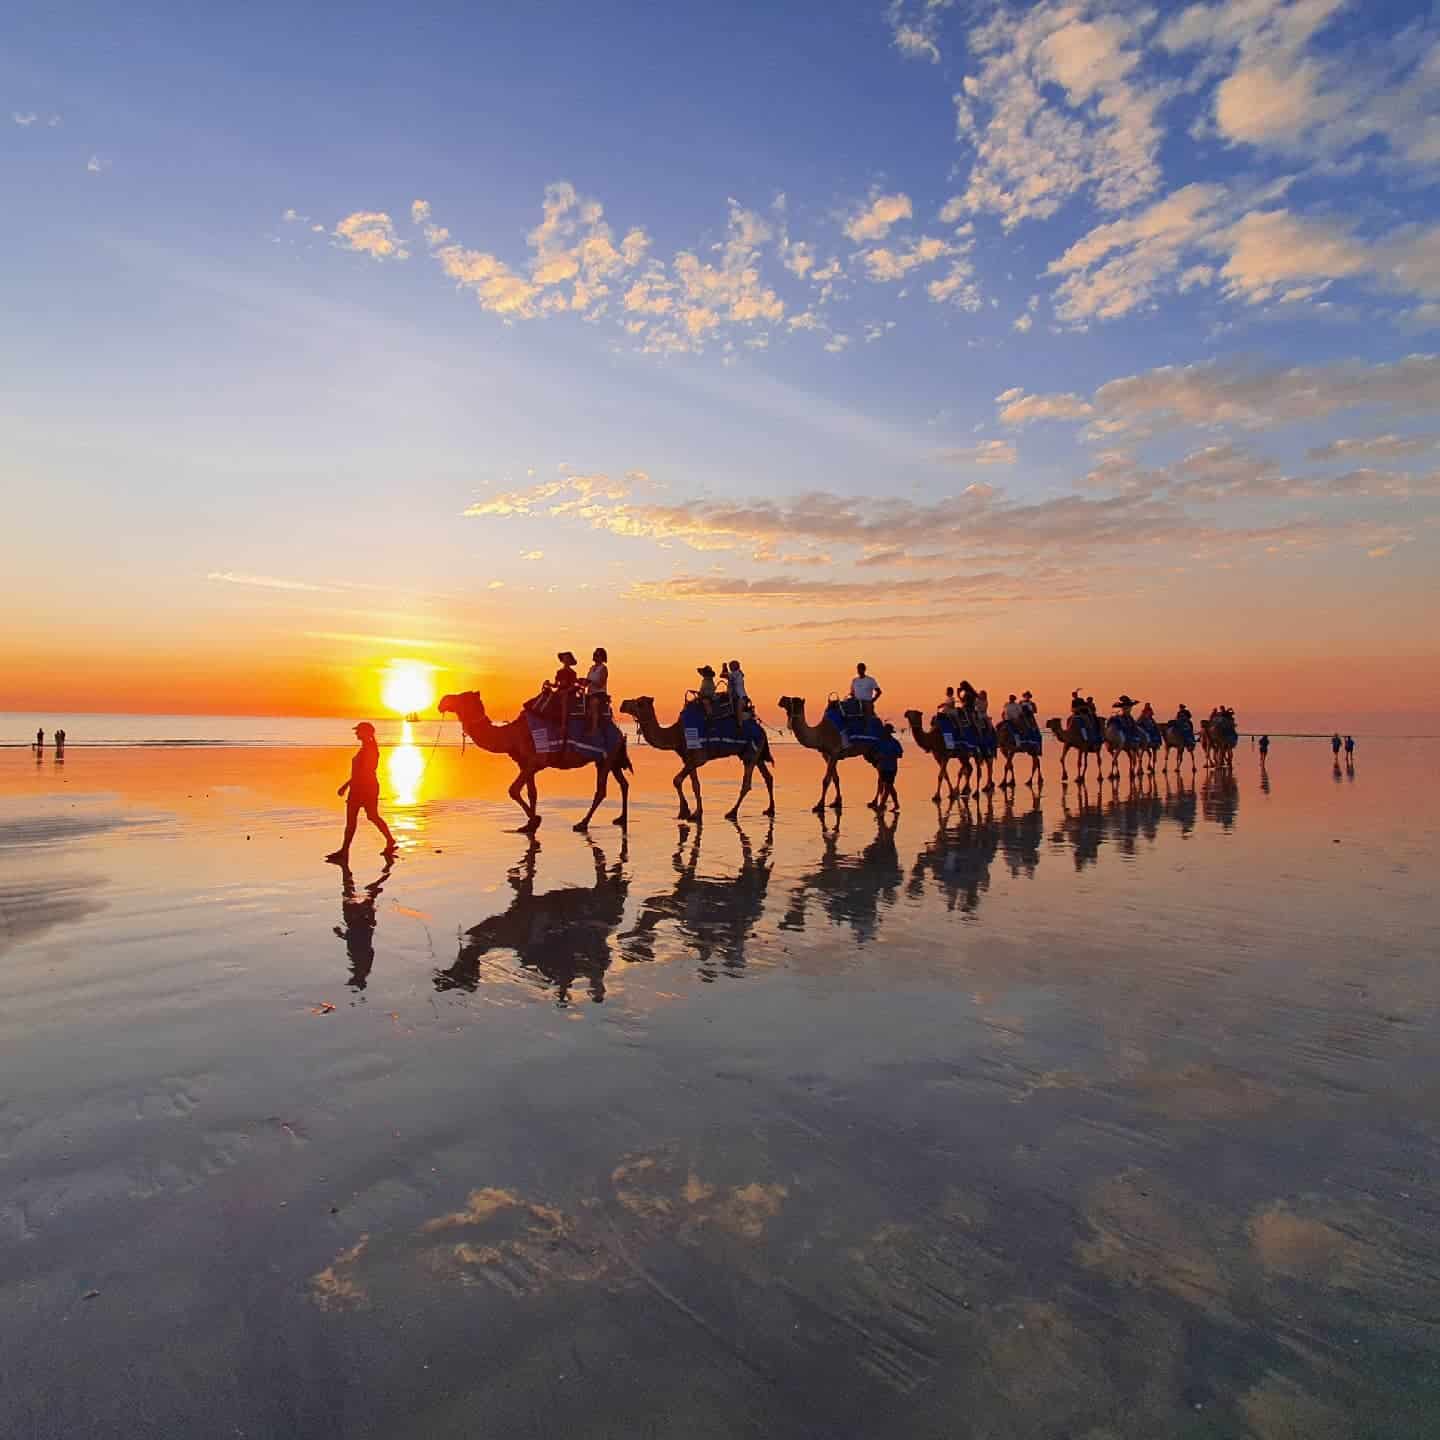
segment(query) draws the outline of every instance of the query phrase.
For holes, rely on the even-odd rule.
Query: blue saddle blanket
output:
[[[1017,725],[1011,725],[1011,732],[1014,736],[1016,748],[1019,753],[1038,756],[1042,754],[1043,742],[1043,733],[1037,729],[1031,730],[1028,726],[1024,727]]]
[[[1119,729],[1126,744],[1142,744],[1146,742],[1146,737],[1139,723],[1134,717],[1121,714],[1117,714],[1111,717],[1110,723]]]
[[[1213,722],[1212,728],[1216,736],[1225,743],[1233,747],[1238,739],[1237,728],[1234,721],[1227,717],[1222,717]]]
[[[826,707],[825,718],[841,735],[848,746],[870,746],[885,736],[883,724],[877,716],[866,716],[862,713],[848,714],[840,702],[832,702]]]
[[[555,721],[526,711],[525,717],[537,755],[549,757],[557,756],[566,751],[590,758],[598,759],[612,752],[622,740],[621,732],[612,720],[602,720],[595,734],[590,733],[586,716],[582,714],[570,714],[563,730]]]
[[[1171,722],[1172,726],[1181,733],[1187,745],[1193,746],[1195,742],[1195,737],[1193,721],[1181,720],[1177,718]]]
[[[980,730],[963,711],[939,711],[935,718],[935,724],[943,738],[948,753],[966,755],[984,755],[984,738]]]
[[[1158,747],[1162,742],[1162,737],[1158,724],[1152,719],[1147,720],[1143,717],[1136,722],[1145,741],[1149,746]]]
[[[1101,737],[1096,733],[1098,729],[1098,720],[1085,712],[1072,712],[1076,721],[1083,741],[1088,745],[1097,745]]]
[[[723,714],[707,717],[700,702],[691,702],[682,709],[681,721],[687,750],[709,750],[718,754],[742,754],[763,748],[765,741],[764,731],[757,721],[751,718],[741,719],[732,714]]]

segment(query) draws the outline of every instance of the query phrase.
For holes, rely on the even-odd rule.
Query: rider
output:
[[[944,699],[937,708],[937,714],[954,720],[957,710],[957,704],[954,686],[947,686]]]
[[[1132,714],[1133,707],[1137,702],[1124,692],[1113,704],[1112,709],[1118,709],[1121,713],[1119,720],[1121,729],[1127,737],[1133,737],[1136,733],[1136,723]]]
[[[1034,737],[1038,737],[1040,732],[1038,722],[1038,708],[1031,691],[1027,690],[1022,693],[1020,703],[1026,717],[1029,728]]]
[[[1159,733],[1152,702],[1147,701],[1144,705],[1139,720],[1140,727],[1148,739],[1154,739]]]
[[[568,650],[556,653],[560,666],[552,683],[550,702],[551,714],[563,730],[579,680],[576,669],[577,659],[573,653]]]
[[[584,682],[588,720],[588,734],[595,735],[599,730],[602,714],[609,701],[608,688],[608,654],[602,646],[593,650],[592,663]]]
[[[713,715],[714,702],[717,694],[715,670],[710,665],[697,666],[697,673],[702,677],[697,692],[697,697],[706,716],[707,724]]]
[[[741,719],[749,708],[749,701],[744,674],[738,659],[731,659],[723,670],[736,719]]]
[[[867,673],[867,666],[863,661],[856,665],[856,676],[851,680],[850,690],[851,698],[859,702],[862,714],[869,719],[874,716],[876,702],[883,692],[875,679]]]

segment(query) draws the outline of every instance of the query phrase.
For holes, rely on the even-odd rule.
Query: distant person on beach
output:
[[[868,674],[866,664],[862,661],[856,665],[856,676],[851,680],[850,691],[851,697],[860,703],[863,715],[873,716],[875,703],[883,692],[875,679]]]
[[[352,759],[350,779],[338,788],[337,795],[347,797],[346,825],[342,847],[325,858],[332,862],[346,865],[360,814],[364,814],[380,831],[386,842],[384,853],[387,857],[393,856],[397,848],[394,836],[379,812],[379,788],[378,773],[379,753],[373,724],[364,720],[353,727],[361,745]]]
[[[1347,759],[1353,758],[1355,747],[1353,736],[1347,734],[1344,741],[1344,748]]]
[[[1268,733],[1260,736],[1258,744],[1259,752],[1262,766],[1267,758],[1270,746],[1270,742]]]
[[[1342,746],[1341,736],[1337,732],[1332,735],[1331,742],[1332,754],[1338,762],[1338,759]]]
[[[61,759],[63,756],[66,738],[66,733],[64,729],[57,729],[54,733],[54,741],[56,757]]]
[[[44,746],[44,733],[43,728],[36,730],[36,750],[43,750]]]

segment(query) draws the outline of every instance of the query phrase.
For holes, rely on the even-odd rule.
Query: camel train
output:
[[[536,778],[543,770],[595,769],[595,786],[589,807],[573,829],[584,833],[607,796],[612,779],[619,789],[620,811],[612,823],[628,827],[630,758],[627,738],[607,713],[594,713],[579,696],[556,712],[550,685],[514,719],[500,724],[491,719],[477,690],[443,696],[437,705],[441,715],[456,715],[466,737],[482,750],[509,756],[518,772],[507,793],[524,813],[519,832],[533,834],[541,825]],[[740,788],[724,818],[735,821],[758,773],[766,789],[765,817],[775,815],[774,756],[768,735],[740,690],[732,704],[712,687],[707,699],[704,691],[687,693],[681,716],[671,725],[660,724],[652,696],[623,699],[617,710],[634,721],[640,737],[650,748],[675,754],[681,764],[672,781],[682,822],[704,818],[699,770],[719,759],[738,759],[742,768]],[[970,709],[958,711],[948,702],[929,722],[918,708],[903,712],[912,742],[937,764],[935,803],[1016,787],[1015,757],[1028,756],[1032,766],[1024,784],[1039,792],[1044,782],[1040,759],[1042,737],[1031,707],[1017,719],[1009,715],[991,726],[982,709],[978,731],[989,735],[989,746],[955,742],[955,724],[977,723]],[[1071,751],[1076,755],[1074,779],[1085,783],[1092,756],[1101,774],[1108,753],[1110,779],[1118,780],[1122,754],[1131,780],[1155,776],[1157,755],[1166,774],[1173,754],[1177,777],[1186,756],[1195,775],[1197,742],[1184,708],[1174,721],[1140,723],[1130,718],[1131,701],[1123,695],[1115,707],[1124,711],[1103,721],[1077,703],[1066,718],[1051,717],[1044,727],[1059,744],[1061,782],[1069,781]],[[873,718],[873,706],[831,699],[818,723],[809,722],[804,698],[786,695],[778,699],[786,727],[800,746],[816,751],[826,762],[814,813],[843,810],[840,764],[859,755],[874,760],[871,747],[895,730]],[[1198,742],[1208,769],[1231,770],[1237,735],[1233,710],[1221,706],[1199,726]],[[1004,760],[1000,781],[993,776],[996,757]]]

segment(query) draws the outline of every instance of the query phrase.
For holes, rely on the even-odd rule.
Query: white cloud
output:
[[[23,128],[28,128],[36,123],[40,117],[34,112],[24,112],[14,111],[11,118],[15,124]]]
[[[228,571],[218,571],[207,574],[206,581],[235,585],[284,591],[323,593],[337,593],[345,587],[313,583],[270,576]]]
[[[949,242],[932,237],[922,237],[908,246],[897,249],[879,246],[860,253],[870,280],[877,282],[892,282],[900,280],[913,269],[943,258],[951,253]]]
[[[1374,260],[1370,249],[1352,239],[1341,226],[1304,219],[1285,210],[1249,213],[1219,237],[1219,245],[1230,253],[1220,273],[1228,295],[1256,303],[1278,296],[1285,297],[1288,287],[1355,276],[1373,268]]]
[[[844,233],[857,244],[883,239],[895,224],[913,215],[912,201],[903,193],[875,195],[869,204],[852,216],[844,225]]]
[[[1017,462],[1017,451],[1013,441],[994,439],[971,446],[940,452],[935,458],[942,463],[962,465],[1011,465]]]
[[[1037,420],[1070,420],[1087,418],[1094,413],[1094,407],[1080,396],[1070,393],[1043,395],[1028,395],[1019,387],[1013,387],[996,396],[1000,421],[1009,426],[1019,427]]]
[[[390,216],[387,212],[357,211],[343,218],[338,224],[334,232],[335,237],[345,248],[368,255],[377,260],[408,258],[408,253],[398,239]]]
[[[954,212],[996,212],[1007,230],[1028,219],[1047,219],[1072,197],[1088,190],[1101,210],[1123,210],[1146,198],[1159,184],[1158,152],[1161,136],[1155,115],[1166,92],[1137,80],[1141,43],[1151,12],[1083,19],[1081,6],[1044,0],[1023,10],[1000,9],[969,33],[970,54],[981,62],[977,73],[967,75],[955,99],[958,137],[975,155],[967,190],[953,202]]]
[[[94,174],[102,173],[110,167],[110,162],[93,153],[89,158],[86,165],[87,172]]]
[[[892,0],[885,15],[892,31],[894,47],[906,58],[938,63],[942,56],[937,42],[941,14],[953,4],[954,0]]]
[[[1307,451],[1307,459],[1315,462],[1384,461],[1402,459],[1432,452],[1440,448],[1440,436],[1402,436],[1392,433],[1369,437],[1339,439]]]

